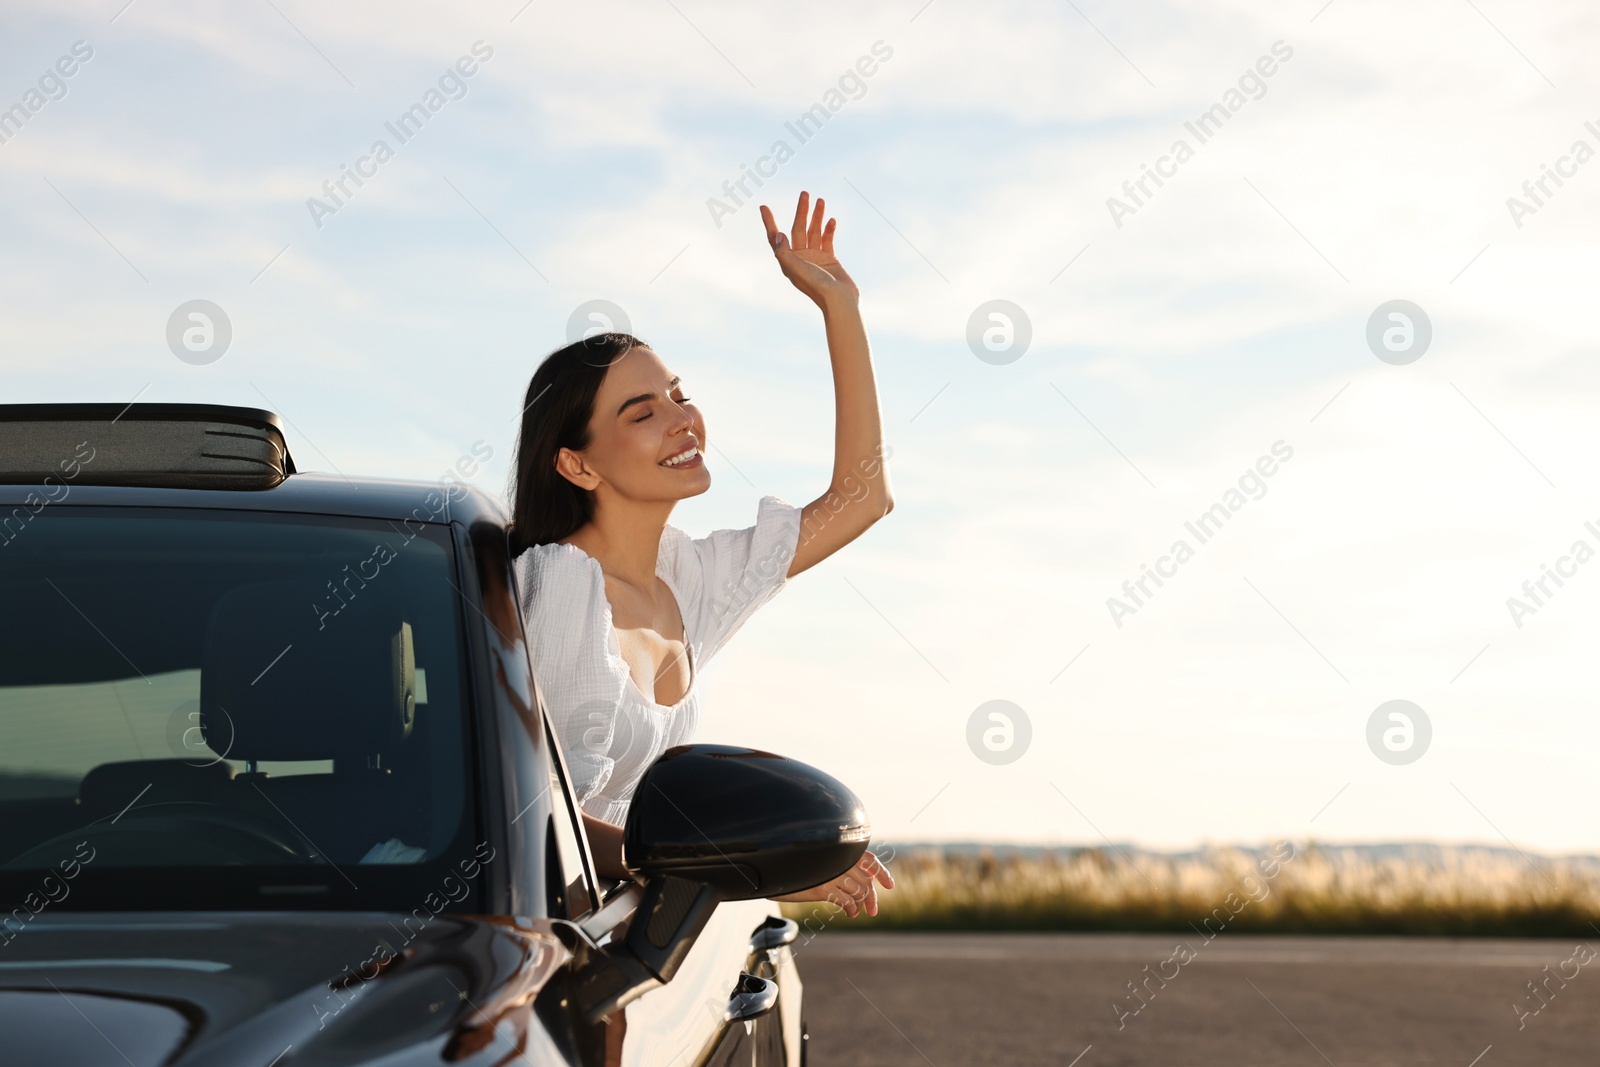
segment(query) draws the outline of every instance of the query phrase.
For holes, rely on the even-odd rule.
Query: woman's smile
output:
[[[691,469],[703,466],[703,460],[697,442],[691,440],[688,444],[658,465],[675,469]]]

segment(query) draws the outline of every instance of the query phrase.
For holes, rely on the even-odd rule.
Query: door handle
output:
[[[750,942],[750,953],[758,953],[771,950],[795,941],[799,932],[799,925],[793,920],[775,916],[771,916],[753,932]]]
[[[746,973],[742,973],[730,996],[723,1020],[727,1023],[751,1020],[768,1012],[776,1005],[780,989],[775,982]]]

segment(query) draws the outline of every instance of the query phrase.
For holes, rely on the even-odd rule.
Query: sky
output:
[[[849,783],[868,805],[880,841],[1132,842],[1155,848],[1272,840],[1479,842],[1549,852],[1600,852],[1591,811],[1600,525],[1593,242],[1600,227],[1600,12],[1573,0],[1519,6],[1498,0],[995,4],[947,0],[728,6],[696,0],[568,5],[510,0],[466,4],[11,0],[0,41],[0,122],[0,374],[7,402],[188,400],[278,411],[302,470],[435,479],[476,447],[493,453],[474,483],[504,500],[527,379],[591,300],[609,300],[681,377],[707,419],[713,489],[678,506],[671,521],[694,535],[752,524],[762,494],[802,505],[826,492],[832,464],[833,390],[821,317],[772,262],[756,205],[789,219],[800,189],[827,199],[839,256],[859,284],[880,391],[896,510],[856,542],[790,583],[706,669],[700,740],[755,745],[811,762]],[[222,309],[229,342],[194,355],[181,342],[192,300]],[[790,126],[817,104],[828,117],[802,140]]]

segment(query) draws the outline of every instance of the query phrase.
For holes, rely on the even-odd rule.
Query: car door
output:
[[[677,1067],[724,1062],[776,1067],[800,1063],[799,981],[789,948],[799,927],[781,918],[776,902],[757,900],[720,903],[671,982],[649,991],[622,1008],[623,1020],[613,1020],[607,1044],[613,1046],[606,1063],[619,1062],[622,1067]],[[620,935],[634,916],[630,903],[640,895],[636,888],[618,887],[607,894],[604,908],[576,915],[591,900],[592,868],[582,844],[580,815],[565,784],[565,767],[547,723],[552,795],[556,797],[552,858],[564,874],[551,884],[562,886],[560,901],[552,900],[553,911],[563,909],[596,939]],[[744,974],[778,983],[778,1010],[766,1008],[768,1001],[758,996],[737,996]]]
[[[684,1067],[705,1062],[705,1056],[719,1045],[744,1044],[742,1039],[754,1036],[759,1019],[727,1021],[731,996],[750,963],[752,937],[769,916],[777,914],[777,904],[763,900],[722,902],[694,945],[673,981],[642,996],[625,1007],[627,1021],[622,1058],[622,1067]],[[778,1058],[745,1056],[738,1062],[777,1066],[783,1063],[781,1042]],[[763,1038],[773,1026],[769,1018],[761,1030]]]

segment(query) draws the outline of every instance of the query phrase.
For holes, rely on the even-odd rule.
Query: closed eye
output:
[[[631,421],[638,423],[642,422],[651,417],[652,413],[649,412]],[[690,402],[690,398],[686,397],[680,397],[674,402],[681,404]]]

